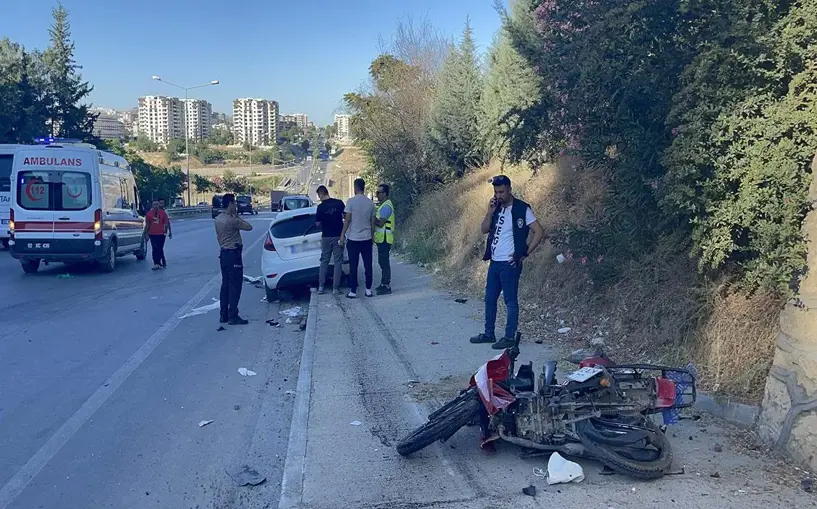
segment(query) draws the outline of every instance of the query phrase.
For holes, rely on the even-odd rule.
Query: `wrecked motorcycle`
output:
[[[463,426],[478,422],[482,431],[481,447],[499,439],[523,447],[529,456],[557,452],[576,457],[594,458],[617,472],[639,479],[651,479],[664,476],[672,462],[671,446],[664,432],[667,424],[677,422],[679,409],[691,406],[696,400],[695,376],[693,370],[643,364],[616,365],[601,352],[580,361],[578,370],[567,374],[561,384],[556,377],[557,362],[551,361],[546,363],[537,381],[532,362],[524,365],[513,375],[521,337],[518,332],[514,346],[486,363],[471,377],[469,388],[462,391],[459,396],[430,415],[427,422],[397,444],[397,452],[405,457],[437,441],[445,442]],[[650,414],[663,413],[664,425],[657,425]]]

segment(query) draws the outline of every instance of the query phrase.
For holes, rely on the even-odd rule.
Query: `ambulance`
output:
[[[21,146],[15,151],[11,176],[11,205],[9,223],[9,246],[12,256],[19,260],[25,273],[35,273],[42,263],[66,263],[95,261],[105,273],[115,271],[118,257],[133,254],[139,260],[145,260],[144,218],[139,214],[138,192],[135,179],[125,158],[74,140],[44,138],[35,146]]]

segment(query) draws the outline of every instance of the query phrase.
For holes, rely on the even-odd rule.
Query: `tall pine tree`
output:
[[[508,158],[513,161],[525,157],[532,157],[529,153],[536,145],[536,139],[541,129],[540,123],[537,119],[543,117],[542,112],[537,111],[543,99],[542,88],[542,81],[530,64],[519,52],[514,45],[506,27],[502,26],[488,54],[488,68],[481,100],[480,135],[490,156]],[[527,35],[535,38],[535,33],[530,22],[530,14],[521,2],[513,1],[510,13],[500,12],[511,18],[518,32],[524,30]]]
[[[479,137],[480,98],[482,91],[482,75],[478,63],[470,23],[467,21],[459,47],[452,46],[441,72],[432,113],[430,135],[437,157],[446,163],[455,177],[461,176],[471,167],[479,165],[483,162],[483,152]]]
[[[74,44],[71,37],[68,13],[61,3],[51,11],[55,22],[50,29],[50,47],[45,51],[44,58],[49,78],[49,123],[52,135],[80,139],[87,141],[96,141],[92,135],[93,126],[97,116],[89,112],[89,105],[81,102],[88,97],[93,88],[87,81],[83,81],[79,71],[81,67],[74,61]]]
[[[0,41],[0,102],[3,106],[0,110],[0,142],[5,143],[30,142],[34,137],[44,133],[47,113],[44,99],[46,92],[46,84],[41,55],[37,52],[29,53],[19,44],[12,42],[7,38]]]

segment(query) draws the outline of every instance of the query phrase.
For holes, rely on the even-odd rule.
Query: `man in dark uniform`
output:
[[[229,193],[223,196],[222,201],[223,212],[216,217],[214,221],[217,238],[220,248],[220,263],[222,278],[220,294],[220,323],[228,323],[232,325],[246,324],[249,322],[239,316],[238,305],[241,293],[243,281],[243,262],[242,258],[243,244],[240,231],[251,231],[254,227],[238,216],[235,194]]]

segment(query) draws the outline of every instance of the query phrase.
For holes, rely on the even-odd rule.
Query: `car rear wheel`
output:
[[[279,291],[276,289],[271,289],[267,286],[265,284],[265,293],[267,302],[274,302],[279,299]]]
[[[24,272],[28,274],[32,274],[37,272],[40,265],[41,261],[40,259],[35,259],[31,260],[22,260],[21,265]]]
[[[144,238],[141,241],[140,246],[138,250],[134,252],[134,254],[137,260],[141,261],[146,259],[147,251],[146,244]]]
[[[104,272],[109,273],[114,271],[116,267],[116,242],[112,240],[108,245],[108,247],[105,258],[100,261],[100,269]]]

